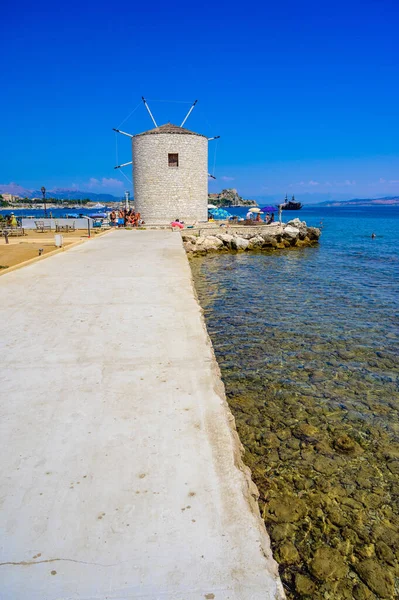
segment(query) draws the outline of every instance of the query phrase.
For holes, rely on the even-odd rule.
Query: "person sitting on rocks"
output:
[[[266,215],[266,224],[269,224],[273,223],[275,219],[274,214],[273,212],[269,217],[269,214]]]

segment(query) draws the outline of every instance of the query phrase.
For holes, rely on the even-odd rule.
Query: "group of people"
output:
[[[275,217],[274,213],[268,214],[270,213],[266,213],[264,221],[262,219],[261,212],[256,213],[255,219],[254,216],[255,213],[248,211],[246,218],[248,220],[253,220],[256,222],[265,222],[266,224],[270,224],[274,222],[275,221]]]
[[[113,210],[110,214],[110,225],[116,227],[138,227],[144,224],[144,222],[141,218],[140,212],[136,213],[131,209],[122,208],[118,211]]]
[[[11,214],[5,216],[6,227],[7,226],[12,228],[16,228],[18,226],[18,222],[16,217],[12,211]]]

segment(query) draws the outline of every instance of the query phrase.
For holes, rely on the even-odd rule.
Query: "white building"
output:
[[[17,202],[22,199],[20,196],[11,194],[9,193],[1,193],[1,195],[4,201],[10,203],[8,204],[12,204],[15,202]]]
[[[132,139],[134,194],[135,211],[140,213],[146,224],[164,224],[179,219],[187,224],[197,221],[207,221],[208,187],[208,138],[202,135],[169,123],[136,135]]]

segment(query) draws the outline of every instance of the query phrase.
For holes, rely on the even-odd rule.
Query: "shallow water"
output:
[[[246,449],[244,460],[250,467],[260,492],[260,504],[288,598],[395,598],[399,591],[399,323],[398,315],[399,271],[396,231],[399,224],[399,210],[390,208],[366,210],[315,209],[292,214],[315,226],[323,219],[323,234],[319,247],[263,253],[225,254],[194,258],[190,261],[197,290],[241,439]]]

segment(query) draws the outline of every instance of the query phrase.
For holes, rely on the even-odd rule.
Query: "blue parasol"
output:
[[[274,206],[266,206],[261,208],[261,212],[265,213],[269,212],[273,212],[278,210],[278,208]]]
[[[209,210],[210,215],[216,220],[223,220],[228,219],[233,216],[227,211],[221,208],[217,208],[215,209]]]

